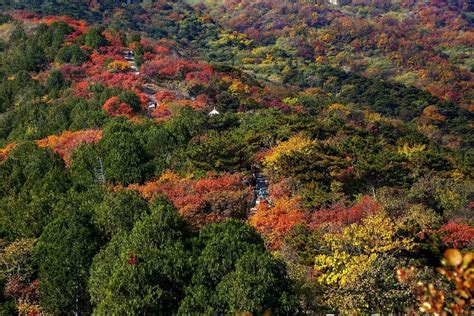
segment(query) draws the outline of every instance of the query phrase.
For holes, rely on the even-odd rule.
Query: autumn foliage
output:
[[[422,116],[426,121],[439,122],[444,122],[446,119],[447,118],[443,115],[439,113],[435,106],[431,105],[430,105],[423,110],[423,116]]]
[[[294,198],[292,199],[281,199],[274,201],[272,206],[268,202],[263,202],[257,205],[255,213],[249,217],[249,224],[254,227],[265,236],[266,236],[271,247],[276,249],[280,247],[282,239],[295,225],[305,222],[307,217],[305,212],[303,211],[298,198]]]
[[[64,22],[75,30],[73,33],[68,36],[68,41],[73,42],[76,38],[84,33],[87,29],[88,25],[86,21],[82,20],[78,20],[68,16],[46,16],[42,17],[38,15],[25,11],[18,10],[10,14],[16,19],[19,19],[24,21],[28,21],[36,24],[42,23],[48,25],[59,22]]]
[[[3,160],[7,159],[9,153],[14,149],[16,145],[14,144],[9,144],[5,147],[0,149],[0,162],[5,161]]]
[[[145,64],[143,68],[143,74],[148,77],[162,79],[185,79],[188,81],[196,81],[202,83],[207,83],[213,75],[213,68],[203,63],[180,59],[170,56],[159,57]]]
[[[125,72],[129,70],[130,69],[130,65],[125,61],[119,60],[115,60],[108,64],[108,69],[112,72]]]
[[[176,99],[176,97],[175,93],[169,90],[163,89],[156,93],[155,96],[156,100],[160,102],[168,102],[172,101]]]
[[[162,104],[151,112],[151,117],[159,121],[164,120],[165,120],[170,117],[172,113],[170,111],[166,105],[164,104]]]
[[[78,146],[82,144],[86,144],[97,143],[101,139],[102,135],[102,130],[85,130],[83,131],[66,131],[59,135],[52,135],[40,140],[36,142],[39,147],[48,147],[59,154],[65,161],[68,166],[71,161],[71,156],[73,152]]]
[[[95,84],[101,84],[107,87],[114,88],[119,88],[125,90],[131,90],[137,94],[141,92],[143,81],[142,77],[127,71],[128,65],[121,54],[121,48],[110,47],[99,51],[93,51],[90,56],[90,61],[84,63],[80,66],[74,67],[69,66],[60,68],[66,78],[74,80],[73,85],[74,94],[81,97],[88,97],[92,96],[88,88]],[[110,59],[113,61],[109,63]]]
[[[405,284],[415,281],[416,283],[412,290],[419,303],[419,311],[425,313],[443,315],[467,315],[472,308],[474,301],[474,277],[472,272],[474,268],[474,252],[461,253],[458,249],[446,249],[442,262],[443,266],[436,269],[439,274],[443,276],[449,282],[450,286],[448,289],[441,289],[432,284],[427,284],[421,281],[416,282],[418,270],[414,267],[406,269],[397,269],[397,278],[400,283]]]
[[[206,178],[196,180],[189,177],[181,178],[176,174],[172,173],[165,173],[156,181],[147,182],[143,185],[132,185],[128,188],[139,191],[145,198],[150,199],[160,195],[164,195],[168,197],[184,218],[192,225],[196,227],[200,227],[205,224],[222,220],[229,217],[238,218],[245,218],[247,212],[250,207],[252,197],[251,190],[243,184],[244,177],[238,174],[214,175],[210,175]]]
[[[80,16],[98,17],[93,26],[68,17],[45,17],[20,11],[0,15],[0,61],[0,122],[0,177],[0,298],[0,315],[5,302],[22,315],[59,314],[69,309],[80,314],[100,314],[124,300],[130,307],[155,313],[186,314],[200,299],[204,313],[210,302],[223,306],[224,299],[235,300],[231,310],[206,310],[209,314],[266,313],[257,301],[274,300],[275,294],[261,299],[268,281],[278,294],[285,293],[275,284],[296,285],[292,294],[302,314],[362,314],[377,313],[412,314],[417,299],[431,305],[423,311],[443,314],[449,299],[472,300],[472,254],[464,254],[474,246],[474,227],[469,215],[472,181],[469,151],[471,143],[469,108],[474,109],[472,98],[473,79],[470,49],[474,33],[467,17],[453,9],[456,2],[403,0],[395,5],[386,0],[352,0],[352,5],[326,6],[327,1],[209,0],[190,5],[182,1],[129,1],[122,3],[93,0],[86,3],[95,11]],[[442,272],[457,290],[449,295],[437,283],[433,261],[448,247],[461,248],[453,257],[456,262]],[[412,265],[423,271],[423,279],[433,283],[411,293],[409,284],[400,285],[394,277],[398,268]],[[241,253],[255,253],[254,243],[266,255],[237,260]],[[269,278],[268,269],[288,271],[288,277]],[[160,288],[171,279],[178,291]],[[164,271],[169,261],[179,272]],[[273,254],[283,261],[272,267]],[[294,314],[292,307],[285,312],[270,311],[275,314]],[[220,115],[207,115],[213,107]],[[213,282],[227,274],[225,282]],[[37,12],[51,5],[40,4]],[[127,275],[132,282],[122,282]]]
[[[133,109],[127,104],[123,102],[120,102],[119,98],[117,96],[113,96],[106,101],[102,107],[105,112],[111,116],[123,116],[130,117],[133,113]]]
[[[352,206],[348,207],[335,206],[334,208],[329,209],[325,209],[313,212],[311,216],[311,227],[316,228],[323,225],[328,224],[339,226],[339,227],[348,225],[354,223],[358,223],[364,218],[369,215],[373,215],[380,210],[380,206],[369,196],[365,196]]]
[[[460,222],[451,221],[441,227],[438,232],[442,235],[442,240],[448,247],[462,248],[466,247],[473,246],[474,238],[474,227],[468,224]]]
[[[1,261],[0,268],[0,273],[7,279],[3,289],[3,294],[6,298],[15,300],[20,315],[40,315],[41,309],[39,302],[39,280],[32,278],[31,263],[32,253],[33,247],[36,241],[33,239],[19,239],[0,250],[0,257]]]

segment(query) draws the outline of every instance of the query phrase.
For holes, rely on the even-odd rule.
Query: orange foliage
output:
[[[446,119],[446,117],[438,112],[437,108],[433,105],[429,105],[431,106],[427,106],[423,111],[423,116],[422,114],[423,119],[430,121],[440,122],[444,122]]]
[[[219,176],[210,174],[208,178],[197,180],[191,179],[190,177],[182,178],[175,174],[170,172],[162,175],[159,180],[148,182],[143,185],[132,185],[128,188],[139,191],[145,198],[150,199],[160,195],[167,196],[180,213],[189,223],[195,227],[200,227],[208,223],[219,221],[229,217],[240,218],[245,218],[252,199],[252,193],[249,187],[245,186],[243,182],[243,176],[239,174],[227,174]]]
[[[79,145],[84,144],[96,143],[101,140],[102,134],[102,130],[85,130],[83,131],[78,131],[74,132],[70,131],[66,131],[59,135],[52,135],[40,140],[36,142],[39,147],[48,147],[60,155],[65,161],[66,165],[70,165],[71,160],[71,156],[73,152]]]
[[[68,42],[73,42],[79,36],[85,32],[88,26],[87,22],[83,20],[78,20],[68,16],[50,16],[40,17],[32,13],[27,12],[19,10],[20,11],[15,11],[10,14],[16,19],[23,20],[27,20],[34,23],[42,23],[50,25],[56,22],[63,22],[67,24],[72,27],[75,31],[68,36]]]
[[[266,157],[272,154],[272,150],[268,150],[266,149],[264,150],[258,151],[254,156],[254,161],[261,163],[262,162],[266,159]]]
[[[16,144],[15,144],[11,143],[13,144],[9,144],[4,148],[0,148],[0,163],[7,159],[8,155],[16,146]]]
[[[281,199],[290,199],[292,196],[292,187],[291,189],[292,184],[290,179],[286,178],[280,181],[271,183],[270,184],[268,189],[272,199],[274,200]]]
[[[276,249],[280,247],[282,239],[289,231],[292,227],[305,221],[307,217],[305,213],[301,209],[299,198],[294,198],[290,199],[282,199],[276,200],[273,206],[272,206],[265,202],[260,203],[256,208],[256,212],[249,218],[249,223],[268,238],[269,243],[272,248]]]
[[[123,51],[124,43],[122,38],[119,33],[110,34],[108,31],[105,31],[102,33],[109,43],[109,47],[113,48],[114,51],[118,53],[119,51],[120,53]]]
[[[167,118],[171,116],[171,112],[169,110],[166,105],[163,104],[161,105],[152,111],[154,112],[151,113],[151,117],[155,119],[160,119]]]
[[[202,109],[207,107],[207,99],[205,95],[199,95],[195,100],[183,99],[177,100],[171,103],[175,106],[180,107],[191,107],[197,109]]]
[[[176,96],[174,92],[167,90],[161,90],[155,94],[155,97],[157,101],[162,102],[168,102],[172,101],[176,99]]]
[[[158,45],[154,47],[154,52],[159,55],[169,55],[170,53],[170,49],[167,47],[159,45]]]

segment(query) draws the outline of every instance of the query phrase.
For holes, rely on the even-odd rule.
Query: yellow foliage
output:
[[[315,59],[316,63],[323,64],[327,62],[327,58],[324,56],[317,56]]]
[[[464,174],[458,169],[454,169],[451,173],[451,178],[457,182],[463,181],[465,178]]]
[[[166,171],[160,176],[159,181],[160,182],[175,182],[179,180],[180,179],[179,175],[171,171]]]
[[[37,134],[37,128],[35,127],[30,126],[28,127],[27,128],[25,134],[29,136],[34,135],[36,132]]]
[[[265,64],[271,64],[274,60],[273,56],[269,53],[267,53],[265,57],[265,58],[262,63]]]
[[[404,143],[402,147],[398,147],[398,153],[410,158],[415,154],[421,152],[422,152],[426,149],[426,145],[422,144],[415,144],[411,146],[407,143]]]
[[[381,212],[367,217],[360,224],[356,223],[346,227],[339,233],[326,233],[323,237],[323,242],[330,251],[330,254],[322,254],[315,257],[315,268],[320,274],[317,281],[327,285],[340,283],[342,285],[353,281],[364,272],[368,270],[377,260],[382,253],[392,253],[402,249],[406,250],[410,250],[414,247],[413,239],[409,238],[403,239],[399,238],[396,233],[396,226],[386,214]]]
[[[256,59],[252,57],[246,57],[242,58],[242,63],[247,64],[252,64],[256,62]]]
[[[265,57],[268,52],[268,48],[266,47],[260,46],[253,49],[252,48],[251,54],[258,57]]]
[[[331,42],[333,40],[333,36],[331,34],[325,33],[327,34],[324,34],[320,37],[321,41],[326,42]]]
[[[349,116],[350,112],[348,108],[344,105],[339,103],[334,103],[327,108],[327,112],[338,112],[343,114],[347,116],[348,114]]]
[[[36,243],[36,239],[18,239],[6,247],[3,251],[2,256],[8,258],[8,260],[14,264],[18,263],[21,259],[23,257],[27,256],[31,253],[35,243]]]
[[[230,86],[229,87],[229,91],[230,91],[232,95],[236,96],[250,93],[250,86],[238,80],[233,80]]]
[[[265,157],[264,162],[265,166],[272,169],[275,169],[278,161],[283,155],[287,155],[293,152],[300,152],[304,151],[312,145],[316,143],[305,136],[301,135],[295,135],[288,140],[279,144],[273,149],[271,154]]]
[[[300,100],[296,97],[287,97],[282,100],[283,102],[284,103],[290,105],[296,105],[299,101]]]
[[[11,35],[15,29],[16,28],[14,24],[10,23],[7,23],[0,25],[0,39],[4,41],[4,42],[8,42],[11,36]]]
[[[299,93],[300,96],[312,96],[321,95],[325,95],[325,93],[322,89],[313,87],[311,88],[309,88]]]
[[[200,16],[198,19],[199,21],[203,23],[207,23],[212,22],[212,18],[208,15],[202,15],[204,16]]]
[[[115,60],[108,64],[108,69],[112,71],[120,71],[122,72],[127,71],[132,67],[125,61]]]
[[[282,74],[286,75],[290,74],[292,70],[291,67],[290,67],[287,65],[285,65],[282,71]]]
[[[426,284],[419,280],[412,290],[419,302],[419,311],[424,314],[443,315],[469,315],[474,302],[474,295],[473,291],[474,285],[474,252],[461,253],[458,249],[447,249],[444,254],[444,257],[442,261],[443,267],[435,269],[449,281],[450,285],[450,290],[447,294],[446,289],[439,289],[432,283]],[[417,271],[413,266],[409,269],[397,269],[397,278],[400,283],[405,284],[417,281]]]
[[[364,115],[367,121],[372,123],[376,122],[381,121],[383,120],[382,116],[378,113],[374,112],[366,111],[365,110]]]
[[[244,34],[233,32],[235,33],[225,33],[219,34],[219,38],[216,40],[210,42],[211,46],[214,47],[220,47],[227,46],[231,44],[237,43],[244,46],[249,46],[252,44],[252,40],[248,39],[246,35]]]

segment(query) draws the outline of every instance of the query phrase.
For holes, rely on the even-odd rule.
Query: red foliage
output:
[[[75,66],[71,64],[63,64],[59,69],[59,70],[64,76],[67,80],[80,80],[84,78],[86,73],[84,68],[80,66]]]
[[[36,142],[39,147],[48,147],[60,155],[65,161],[66,165],[70,165],[71,160],[71,156],[73,152],[79,145],[84,144],[97,143],[101,139],[102,135],[102,130],[85,130],[83,131],[75,131],[77,132],[66,131],[59,135],[52,135],[45,138]]]
[[[148,77],[163,79],[180,79],[184,78],[187,80],[195,80],[201,82],[208,82],[213,74],[213,69],[208,65],[202,63],[194,62],[176,58],[172,56],[168,56],[162,57],[160,56],[155,59],[145,64],[143,68],[143,74]]]
[[[37,303],[39,299],[39,281],[35,280],[28,284],[23,279],[20,275],[15,274],[8,278],[4,288],[4,293],[5,297],[14,299],[18,305],[20,302],[22,305],[22,309],[19,314],[36,315],[40,315]]]
[[[280,100],[273,99],[271,100],[266,100],[264,101],[264,105],[269,108],[275,108],[284,111],[290,111],[291,109],[292,108],[288,105],[280,101]]]
[[[147,63],[144,67],[143,73],[145,76],[158,78],[161,79],[176,79],[183,75],[183,72],[188,72],[191,68],[185,63],[183,61],[171,58],[159,58]]]
[[[165,55],[169,55],[171,52],[169,47],[161,46],[162,45],[158,45],[154,47],[154,52],[159,55],[163,56]]]
[[[87,89],[90,85],[97,84],[102,84],[109,87],[132,90],[134,92],[138,94],[141,92],[141,88],[143,84],[143,80],[141,76],[132,73],[110,72],[107,68],[108,63],[115,60],[122,61],[124,60],[122,53],[121,47],[108,46],[104,48],[99,52],[95,51],[91,53],[90,58],[91,60],[76,68],[65,68],[64,74],[68,79],[79,80],[74,83],[73,87],[75,95],[82,97],[90,97],[90,94]]]
[[[89,91],[88,92],[89,82],[84,80],[85,81],[80,81],[75,83],[73,87],[74,93],[76,96],[81,97],[89,97],[93,94]]]
[[[115,87],[120,88],[124,90],[129,89],[135,92],[140,90],[143,82],[140,77],[130,73],[124,74],[113,74],[108,72],[97,76],[90,78],[95,81],[99,81],[105,84],[110,87]]]
[[[170,117],[172,113],[169,110],[166,106],[162,104],[154,110],[153,111],[151,114],[152,117],[156,119],[161,119]]]
[[[269,188],[269,192],[272,200],[285,199],[290,199],[292,196],[291,180],[287,178],[275,183],[270,183]]]
[[[21,277],[18,275],[13,275],[13,276],[9,278],[5,285],[4,289],[4,293],[5,297],[9,298],[13,298],[17,299],[17,298],[21,297],[21,293],[24,287]]]
[[[136,265],[138,262],[137,256],[133,254],[130,254],[128,259],[127,261],[129,265]]]
[[[261,163],[264,159],[272,153],[272,151],[270,150],[265,149],[258,152],[254,155],[254,160]]]
[[[450,247],[459,248],[463,248],[473,244],[474,238],[474,227],[466,223],[451,221],[441,227],[438,231],[442,235],[442,240],[446,246]]]
[[[371,214],[373,214],[379,211],[380,207],[370,196],[364,196],[359,202],[348,208],[341,207],[337,207],[330,209],[317,211],[312,214],[310,222],[310,227],[316,228],[324,224],[332,224],[342,226],[350,224],[359,222],[365,217]]]
[[[161,90],[155,94],[155,97],[158,102],[169,102],[175,100],[176,100],[176,96],[174,92],[167,90]]]
[[[338,67],[348,68],[367,76],[387,76],[393,78],[401,74],[411,74],[412,78],[403,78],[407,83],[429,91],[436,96],[465,106],[472,104],[473,74],[468,68],[460,65],[466,64],[470,54],[456,54],[454,58],[450,51],[459,47],[470,47],[474,39],[473,31],[468,19],[461,13],[467,5],[468,0],[450,2],[443,0],[421,2],[412,0],[403,0],[400,5],[410,8],[411,14],[402,18],[382,14],[368,18],[352,15],[338,8],[331,9],[325,6],[314,5],[314,1],[275,1],[230,0],[217,3],[213,1],[213,17],[231,29],[258,41],[274,38],[279,38],[287,40],[300,57]],[[392,63],[388,72],[368,66],[366,55],[373,50],[378,50],[378,56]],[[352,0],[353,5],[365,4],[369,7],[390,6],[394,1]],[[440,50],[449,53],[439,54]]]
[[[252,198],[252,193],[249,187],[245,186],[242,175],[238,174],[212,175],[204,179],[196,180],[189,178],[181,178],[177,175],[172,173],[166,173],[157,181],[149,182],[143,185],[132,185],[128,188],[139,191],[145,198],[150,199],[163,194],[169,198],[180,213],[190,224],[196,227],[200,227],[208,223],[219,221],[229,217],[245,218],[246,213],[249,209]]]
[[[83,32],[87,29],[88,25],[85,21],[81,20],[77,20],[71,17],[67,16],[47,16],[40,19],[39,20],[40,23],[44,23],[48,25],[50,25],[56,22],[63,22],[67,24],[73,28],[77,31]]]
[[[85,32],[88,26],[87,22],[82,20],[78,20],[68,16],[49,16],[41,17],[35,14],[25,11],[16,11],[11,14],[13,18],[19,20],[27,20],[34,23],[42,23],[50,25],[56,22],[63,22],[67,24],[72,27],[75,31],[67,37],[67,42],[73,42],[81,35]]]
[[[109,47],[111,46],[112,47],[120,52],[122,49],[124,45],[122,38],[119,33],[111,33],[111,32],[107,30],[102,33],[102,34],[105,38],[110,44]]]
[[[133,109],[128,105],[126,103],[120,102],[118,97],[114,96],[114,97],[109,98],[104,104],[102,108],[106,112],[111,116],[123,116],[130,117],[133,113]]]
[[[186,74],[185,79],[188,81],[194,81],[199,83],[204,84],[208,83],[210,81],[214,74],[214,72],[213,68],[207,65],[200,65],[200,69],[198,71],[190,72]]]

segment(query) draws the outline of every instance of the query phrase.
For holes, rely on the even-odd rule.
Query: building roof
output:
[[[208,114],[211,116],[219,115],[220,114],[215,108],[214,106],[213,110]]]

